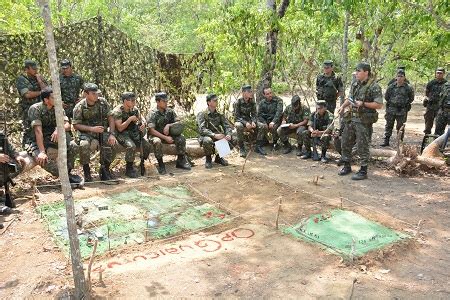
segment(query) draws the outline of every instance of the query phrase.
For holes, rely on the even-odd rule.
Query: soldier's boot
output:
[[[15,202],[11,196],[10,194],[5,194],[5,206],[11,208],[16,208],[16,206]]]
[[[222,159],[219,155],[216,155],[215,158],[214,162],[223,166],[227,166],[229,165],[227,159],[226,161],[223,157]]]
[[[326,155],[327,149],[325,148],[326,149],[322,149],[321,160],[322,163],[326,163],[329,162],[329,158]]]
[[[114,180],[114,178],[112,174],[111,173],[110,168],[110,164],[108,163],[104,165],[101,165],[100,168],[100,173],[99,171],[101,181],[105,181]]]
[[[164,175],[166,174],[166,170],[165,165],[162,158],[157,158],[158,166],[158,172],[160,175]]]
[[[280,149],[280,145],[278,144],[278,140],[274,139],[273,142],[273,150],[276,151]]]
[[[382,147],[386,147],[390,145],[389,144],[390,137],[385,137],[383,143],[379,145]]]
[[[89,164],[84,164],[83,167],[83,172],[85,180],[85,182],[91,182],[93,181],[91,173],[91,170]]]
[[[213,167],[212,163],[212,159],[211,155],[206,155],[205,168],[207,169],[211,169]]]
[[[288,142],[290,141],[287,141],[283,143],[283,145],[284,151],[283,149],[283,154],[287,154],[291,152],[292,151],[292,147],[290,143]]]
[[[195,164],[191,157],[190,156],[186,154],[187,155],[185,155],[188,162],[191,166],[195,166]]]
[[[346,162],[344,162],[344,167],[339,171],[338,175],[343,176],[348,174],[352,172],[351,166],[350,163]]]
[[[267,155],[267,154],[263,148],[264,142],[265,141],[257,141],[255,149],[255,152],[259,154],[264,156]]]
[[[240,157],[245,158],[247,155],[247,150],[246,152],[245,146],[243,142],[239,142],[240,156]]]
[[[125,175],[130,178],[137,178],[138,176],[138,175],[134,167],[133,162],[126,162],[126,168]]]
[[[319,155],[317,151],[317,149],[315,150],[313,150],[312,155],[312,160],[315,161],[319,161],[320,159]]]
[[[70,183],[73,188],[82,187],[84,184],[84,179],[78,175],[73,175],[69,172],[71,172],[71,170],[68,170],[68,174],[69,180]]]
[[[191,166],[188,162],[185,157],[185,155],[178,155],[176,162],[176,168],[178,168],[186,170],[191,170]]]
[[[308,159],[312,157],[312,153],[310,148],[306,148],[306,151],[304,155],[300,157],[302,158],[300,159]]]
[[[303,146],[302,144],[298,144],[296,154],[296,156],[302,156],[303,154],[302,148]]]
[[[367,166],[361,166],[359,171],[350,178],[353,180],[362,180],[367,179]]]

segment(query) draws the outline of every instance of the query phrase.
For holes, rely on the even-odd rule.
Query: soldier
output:
[[[28,118],[30,123],[29,136],[31,136],[30,142],[26,146],[27,151],[36,161],[43,168],[54,176],[58,176],[57,160],[58,158],[58,135],[56,125],[56,120],[53,93],[52,88],[48,87],[42,90],[41,96],[42,101],[31,106],[28,111]],[[67,164],[69,175],[69,182],[75,184],[82,184],[82,179],[77,175],[69,174],[74,166],[75,156],[78,150],[78,145],[72,139],[70,134],[66,134],[67,156]],[[66,132],[71,131],[71,125],[66,115],[64,117],[64,127]]]
[[[347,115],[343,118],[345,123],[342,138],[342,160],[345,166],[340,170],[339,175],[346,175],[352,172],[350,163],[352,152],[352,148],[356,140],[357,149],[361,162],[361,167],[359,171],[351,177],[354,180],[360,180],[367,179],[367,168],[370,156],[369,152],[370,130],[371,125],[377,121],[378,117],[377,109],[383,108],[383,100],[381,88],[377,83],[374,77],[371,73],[371,68],[368,63],[362,62],[356,66],[356,80],[352,85],[350,89],[349,99],[347,99],[339,110],[339,114],[343,114],[347,107],[352,106]]]
[[[75,104],[79,102],[80,91],[83,89],[84,82],[83,78],[79,75],[73,72],[71,61],[67,59],[65,59],[60,62],[61,71],[60,78],[61,93],[63,104],[65,111],[66,115],[71,120],[73,116],[73,111]]]
[[[223,114],[220,114],[217,110],[217,96],[214,94],[209,94],[206,98],[208,108],[204,111],[197,114],[197,122],[199,133],[199,137],[198,139],[200,144],[203,148],[206,155],[205,168],[209,169],[212,168],[212,155],[215,153],[214,142],[225,138],[230,144],[232,141],[232,130],[230,124]],[[227,161],[216,154],[214,162],[225,166],[229,165]]]
[[[264,98],[260,102],[258,108],[258,136],[261,136],[260,140],[265,141],[268,130],[272,134],[273,140],[273,149],[278,148],[278,143],[277,145],[278,137],[277,130],[281,122],[281,118],[283,113],[283,103],[282,99],[276,96],[273,96],[272,89],[268,87],[263,89],[263,94]],[[264,151],[261,144],[261,149]]]
[[[109,103],[103,98],[98,96],[98,88],[96,84],[92,83],[88,83],[84,87],[82,96],[86,97],[76,104],[73,110],[73,118],[72,123],[74,127],[78,132],[79,147],[80,155],[80,162],[83,167],[84,177],[86,182],[92,182],[91,170],[89,165],[91,152],[100,149],[100,143],[102,148],[100,160],[100,179],[104,181],[113,179],[110,169],[110,166],[117,152],[116,141],[115,122],[111,114],[111,109]],[[109,132],[106,131],[109,124]]]
[[[186,155],[186,138],[182,135],[183,127],[174,110],[167,107],[168,95],[164,92],[160,92],[155,95],[155,99],[158,107],[147,116],[147,122],[149,130],[150,141],[154,148],[155,156],[158,162],[158,171],[160,175],[167,174],[163,160],[162,143],[175,144],[177,153],[176,168],[182,168],[180,169],[190,170],[191,166],[187,160]]]
[[[396,77],[392,78],[388,83],[388,86],[392,85],[392,84],[397,82],[397,75],[398,73],[396,75]],[[406,72],[406,67],[404,66],[398,66],[397,68],[397,72],[400,70],[403,70],[403,72]],[[405,82],[405,83],[409,85],[410,83],[408,79],[406,77]]]
[[[257,144],[255,150],[258,153],[262,155],[266,155],[265,151],[262,148],[263,143],[264,143],[262,134],[259,133],[262,131],[257,132],[257,115],[256,104],[253,95],[252,87],[249,85],[244,85],[242,88],[242,97],[238,99],[234,106],[234,110],[235,124],[240,151],[240,157],[247,157],[247,151],[244,144],[244,134],[248,133],[251,141],[253,141],[257,133]]]
[[[435,135],[440,135],[444,134],[446,126],[450,124],[450,82],[447,81],[444,86],[441,93],[440,106],[436,119],[435,128]]]
[[[28,119],[28,110],[30,106],[41,101],[40,100],[41,91],[48,85],[46,81],[38,71],[38,67],[36,62],[31,60],[25,60],[24,65],[24,73],[19,76],[16,81],[16,86],[18,91],[21,98],[20,104],[21,108],[22,116],[22,124],[24,133],[22,141],[22,146],[30,142],[31,137],[26,134],[32,133]]]
[[[327,108],[330,112],[334,114],[336,106],[337,97],[343,96],[344,92],[343,82],[342,82],[341,78],[334,73],[333,65],[333,61],[329,60],[325,60],[323,64],[323,74],[318,74],[316,81],[316,93],[317,99],[325,100],[327,104]]]
[[[423,102],[423,106],[426,107],[426,111],[424,115],[425,123],[425,127],[424,134],[431,134],[431,130],[433,126],[433,123],[439,109],[440,100],[440,96],[442,89],[444,85],[447,81],[444,77],[445,69],[441,67],[436,69],[435,75],[435,79],[431,80],[426,86],[426,97]]]
[[[281,125],[278,129],[278,134],[282,143],[283,143],[284,149],[283,154],[287,154],[292,151],[292,147],[289,141],[289,135],[295,134],[297,139],[298,147],[296,155],[298,156],[302,156],[303,136],[303,132],[307,130],[307,126],[310,116],[310,111],[307,107],[302,105],[300,97],[298,95],[294,95],[291,100],[291,104],[286,107],[283,113]],[[286,126],[287,123],[290,126]],[[311,156],[311,153],[308,155]]]
[[[401,68],[397,72],[397,80],[387,88],[385,95],[386,105],[386,110],[385,117],[386,121],[384,138],[384,142],[379,146],[384,147],[389,146],[389,142],[392,132],[395,120],[397,123],[397,133],[406,121],[407,114],[411,108],[411,104],[414,99],[414,92],[411,86],[406,83],[405,73]],[[403,141],[403,136],[399,138]]]
[[[326,100],[318,100],[316,103],[316,111],[310,115],[311,117],[308,122],[308,130],[303,132],[303,136],[307,153],[301,159],[307,159],[311,157],[311,147],[312,141],[314,144],[312,157],[315,162],[320,160],[324,163],[328,162],[328,158],[326,157],[326,153],[330,143],[331,139],[331,134],[333,130],[333,124],[334,118],[332,113],[326,109]],[[321,157],[319,157],[316,146],[321,145]]]

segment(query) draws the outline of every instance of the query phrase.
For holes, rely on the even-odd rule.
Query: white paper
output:
[[[215,147],[220,157],[222,158],[226,156],[231,153],[231,149],[230,148],[228,142],[225,138],[222,139],[215,142]]]
[[[291,125],[293,124],[291,123],[288,123],[280,125],[281,128],[286,128],[290,126]]]

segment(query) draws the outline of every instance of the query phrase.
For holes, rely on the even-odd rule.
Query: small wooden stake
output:
[[[96,237],[95,240],[93,248],[89,262],[88,267],[88,275],[87,273],[88,284],[89,290],[92,290],[91,274],[91,270],[95,255],[95,254],[97,247],[98,243],[98,239]]]
[[[108,244],[108,251],[111,251],[110,238],[110,231],[109,226],[107,226],[107,230]]]
[[[340,197],[340,208],[342,211],[343,207],[343,197]]]
[[[279,200],[279,201],[277,213],[276,220],[276,228],[278,231],[279,225],[279,217],[281,209],[282,201],[282,199]]]

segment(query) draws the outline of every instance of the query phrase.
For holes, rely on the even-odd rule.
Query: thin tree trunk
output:
[[[53,94],[55,97],[55,110],[57,126],[58,140],[58,170],[65,202],[67,223],[70,246],[70,250],[75,289],[75,299],[91,299],[86,282],[82,264],[75,216],[74,204],[71,186],[69,181],[67,165],[67,154],[66,135],[64,127],[64,116],[62,104],[59,77],[55,44],[53,32],[53,28],[48,0],[38,0],[45,26],[45,36],[52,82]]]
[[[344,86],[344,95],[342,96],[345,96],[345,91],[347,83],[348,73],[347,75],[348,69],[348,34],[349,26],[350,14],[348,10],[345,11],[344,32],[343,38],[342,59],[342,79]],[[344,98],[345,97],[341,97],[340,105],[344,104],[342,103]]]

